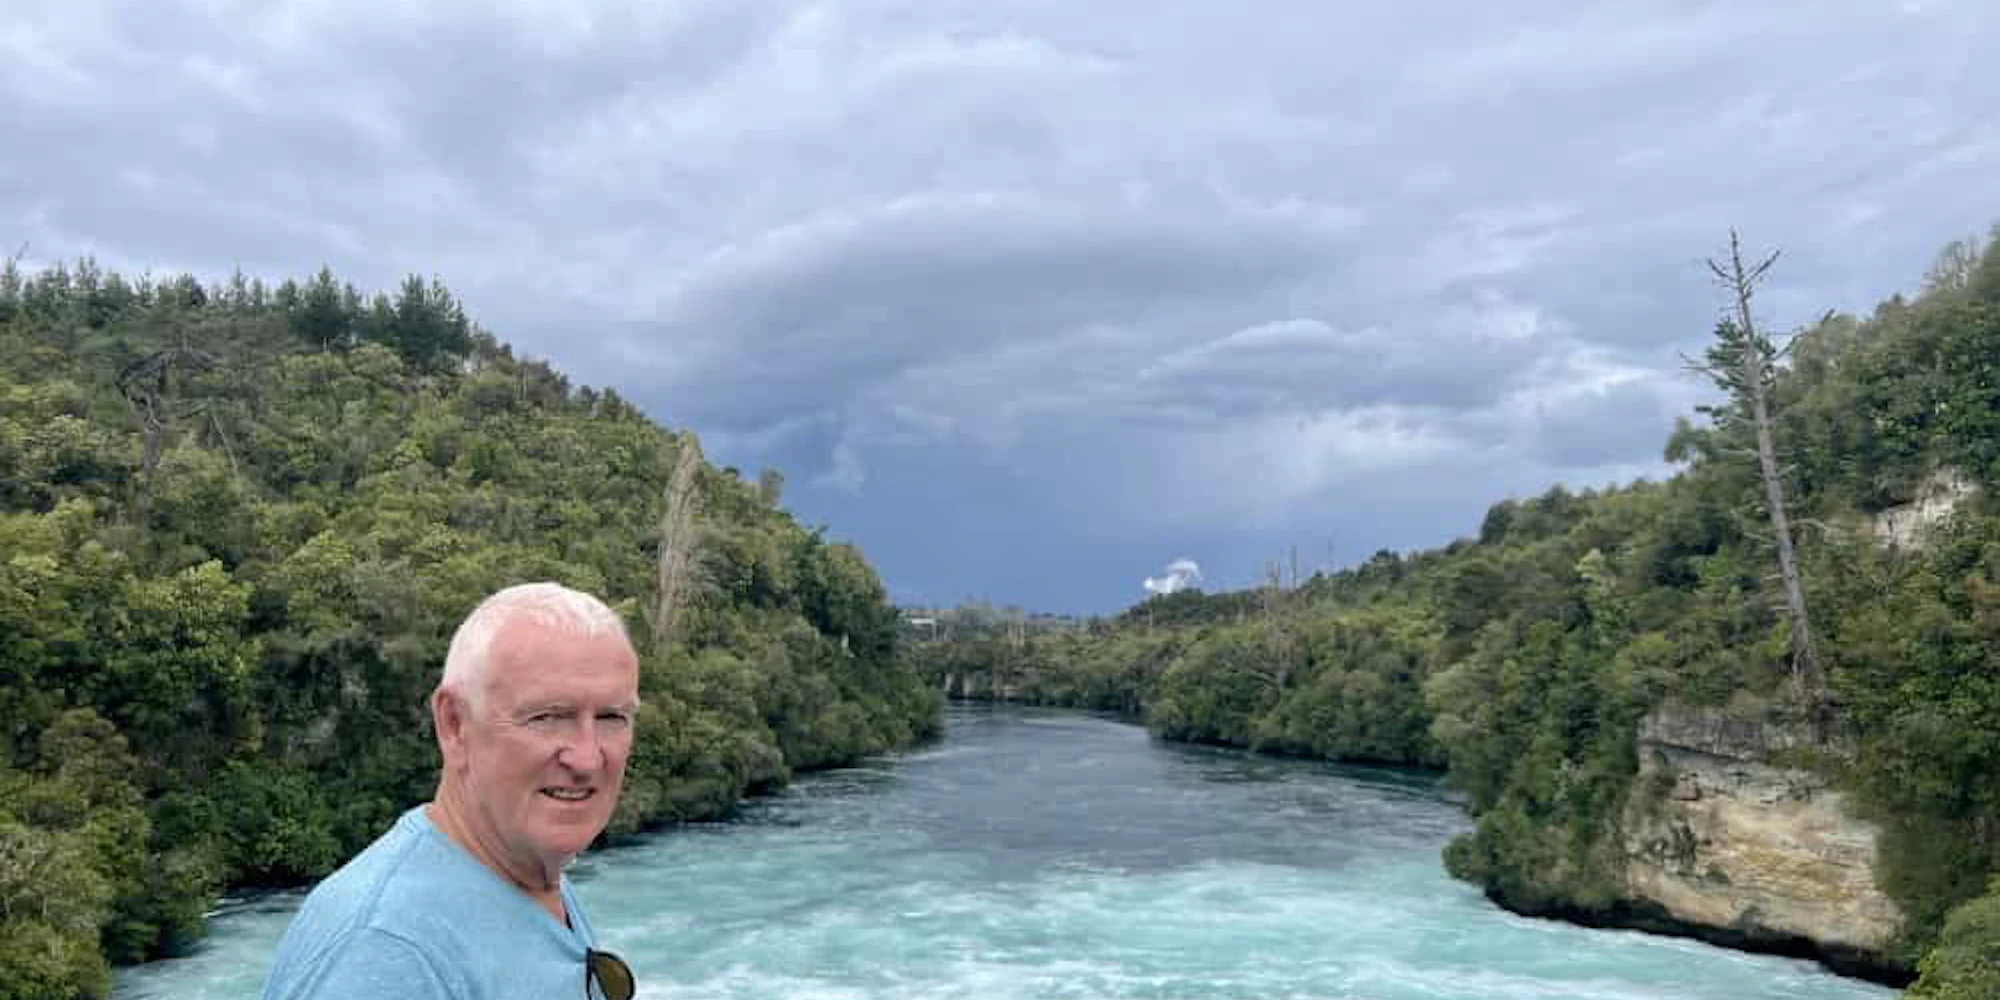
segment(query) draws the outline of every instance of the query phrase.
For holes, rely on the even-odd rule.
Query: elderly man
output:
[[[398,1000],[597,997],[632,1000],[633,975],[619,959],[599,949],[563,868],[603,831],[619,797],[638,707],[638,660],[620,619],[598,599],[555,584],[535,583],[506,588],[486,599],[465,619],[452,639],[441,682],[429,701],[443,763],[434,800],[410,809],[383,835],[311,890],[279,946],[264,999],[394,997]]]

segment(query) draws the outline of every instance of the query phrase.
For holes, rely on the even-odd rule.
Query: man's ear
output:
[[[471,722],[467,704],[453,691],[440,687],[432,695],[430,705],[436,734],[444,766],[448,769],[458,769],[466,759],[466,731]]]

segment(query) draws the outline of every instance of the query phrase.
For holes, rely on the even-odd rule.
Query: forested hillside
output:
[[[1473,537],[1408,557],[1384,552],[1347,573],[1234,594],[1161,596],[1080,632],[913,645],[910,656],[934,678],[980,674],[1000,697],[1137,711],[1160,736],[1331,758],[1446,766],[1477,818],[1477,831],[1447,850],[1448,867],[1514,909],[1586,917],[1618,908],[1623,888],[1610,870],[1621,810],[1638,769],[1635,736],[1641,718],[1664,705],[1723,706],[1745,717],[1788,718],[1823,736],[1795,761],[1833,776],[1883,828],[1881,881],[1909,918],[1891,961],[1925,974],[1914,995],[2000,997],[2000,883],[1978,903],[2000,865],[2000,484],[2000,242],[1952,244],[1915,295],[1886,300],[1867,318],[1830,314],[1795,334],[1763,385],[1809,631],[1787,610],[1752,408],[1738,383],[1713,407],[1687,417],[1663,447],[1682,469],[1669,480],[1592,493],[1563,489],[1493,505]],[[1718,325],[1709,362],[1740,357],[1745,331],[1728,321]]]
[[[694,436],[660,428],[614,392],[577,386],[482,331],[442,286],[411,277],[394,295],[364,295],[325,272],[303,283],[152,281],[105,273],[86,260],[28,275],[9,262],[0,273],[0,992],[14,998],[103,996],[109,966],[173,951],[199,934],[202,915],[225,887],[308,881],[332,869],[433,788],[434,749],[424,699],[438,678],[450,631],[480,597],[510,582],[553,578],[603,595],[622,610],[642,651],[645,702],[615,833],[718,812],[792,774],[933,736],[940,723],[937,699],[896,656],[896,615],[862,553],[797,524],[779,505],[777,474],[752,482],[702,461]]]

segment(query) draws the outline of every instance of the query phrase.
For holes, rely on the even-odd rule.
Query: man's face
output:
[[[514,619],[496,635],[484,697],[461,731],[459,760],[447,763],[461,769],[474,804],[511,853],[533,857],[545,864],[559,863],[584,850],[607,825],[620,793],[633,736],[633,716],[638,704],[638,664],[630,645],[617,635],[588,638],[566,635],[524,619]]]

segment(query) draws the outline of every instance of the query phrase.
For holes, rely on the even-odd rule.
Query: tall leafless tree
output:
[[[1791,679],[1800,706],[1817,726],[1826,702],[1825,681],[1794,544],[1783,476],[1777,453],[1772,395],[1777,363],[1796,341],[1779,348],[1757,331],[1752,307],[1756,288],[1780,255],[1775,251],[1752,266],[1745,263],[1738,234],[1732,228],[1727,260],[1708,259],[1707,265],[1729,299],[1729,316],[1720,325],[1705,361],[1690,361],[1690,366],[1708,376],[1728,392],[1738,413],[1749,421],[1755,440],[1755,452],[1765,507],[1776,550],[1783,600],[1791,625]]]

